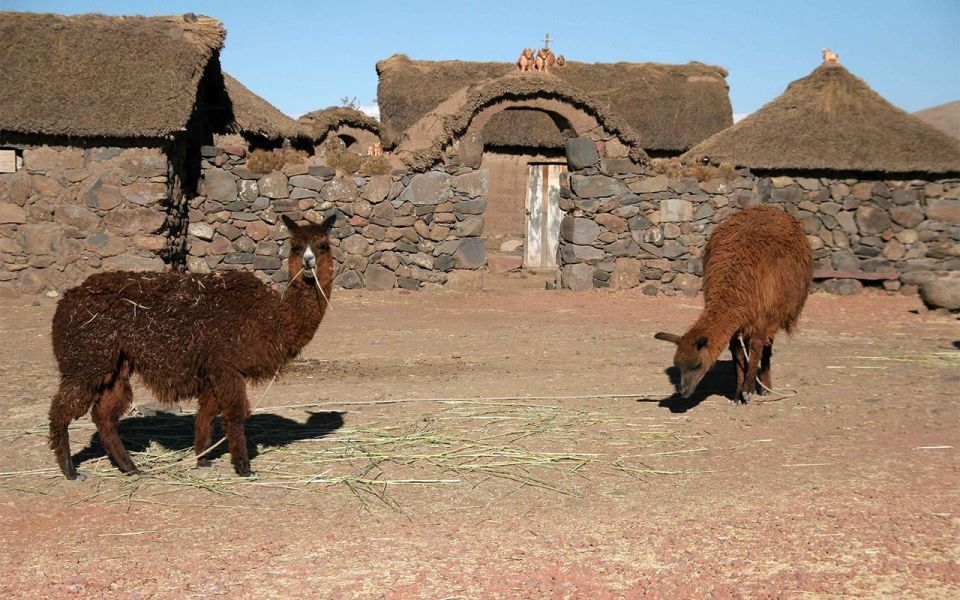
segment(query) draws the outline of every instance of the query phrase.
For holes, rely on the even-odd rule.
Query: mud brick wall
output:
[[[168,161],[160,148],[103,147],[91,148],[39,145],[22,147],[23,168],[14,173],[0,173],[0,293],[10,295],[59,290],[78,284],[91,273],[110,269],[159,270],[165,266],[160,257],[166,243],[163,232],[167,215],[165,203],[168,196]]]
[[[204,147],[201,195],[192,199],[189,214],[187,267],[195,273],[227,268],[249,270],[265,281],[278,283],[286,280],[287,233],[278,217],[284,213],[294,219],[318,223],[335,211],[338,217],[332,231],[332,252],[337,265],[336,286],[351,288],[424,290],[447,286],[472,289],[479,288],[486,259],[482,233],[488,183],[486,171],[456,165],[417,174],[405,172],[369,176],[344,174],[310,159],[265,174],[257,173],[247,167],[247,149],[241,146]]]
[[[643,174],[640,166],[621,159],[604,159],[598,165],[570,174],[563,187],[561,207],[566,213],[561,225],[560,253],[561,281],[564,288],[581,289],[595,287],[642,288],[645,293],[695,294],[701,287],[703,247],[713,227],[735,211],[760,203],[778,206],[802,221],[819,271],[836,275],[822,283],[829,292],[848,293],[861,285],[857,279],[844,278],[842,274],[889,273],[895,276],[883,284],[888,289],[914,291],[919,283],[939,272],[960,270],[960,180],[867,180],[820,177],[756,176],[743,169],[731,178],[702,181],[692,178],[672,179],[664,175]]]

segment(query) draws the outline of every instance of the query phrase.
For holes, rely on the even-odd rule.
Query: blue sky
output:
[[[960,0],[868,1],[843,0],[790,2],[657,0],[596,2],[551,0],[545,2],[387,1],[294,2],[290,1],[91,1],[0,0],[2,10],[74,13],[90,12],[155,15],[193,12],[221,19],[229,33],[221,61],[225,70],[292,117],[339,103],[342,96],[356,97],[359,105],[372,106],[376,95],[376,61],[398,52],[426,60],[452,59],[513,62],[523,46],[536,46],[547,31],[555,41],[551,46],[570,60],[588,62],[652,62],[683,63],[694,60],[728,68],[731,100],[735,114],[750,113],[781,93],[789,82],[809,73],[820,61],[820,49],[826,46],[839,53],[843,64],[891,102],[911,112],[960,98]]]

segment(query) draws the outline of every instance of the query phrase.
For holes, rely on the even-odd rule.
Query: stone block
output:
[[[238,195],[237,179],[230,173],[220,169],[209,169],[204,172],[204,183],[203,190],[205,195],[208,199],[220,202],[225,204],[236,200]]]
[[[569,169],[572,171],[577,171],[592,166],[598,162],[599,158],[596,147],[593,141],[585,137],[575,137],[567,140],[565,144],[565,153]]]
[[[259,194],[272,199],[283,199],[289,197],[288,177],[279,171],[274,171],[261,177],[258,183]]]
[[[636,181],[629,184],[628,187],[631,191],[638,194],[664,192],[669,189],[669,178],[665,175],[657,175],[657,176],[641,178]]]
[[[25,210],[21,207],[9,202],[0,202],[0,223],[5,224],[21,224],[27,222],[27,215]]]
[[[605,255],[604,251],[598,248],[591,246],[587,246],[572,244],[563,244],[561,247],[561,260],[563,264],[571,264],[585,262],[590,263],[594,263],[603,259]]]
[[[561,269],[561,286],[566,289],[577,290],[592,289],[594,286],[593,281],[595,268],[591,265],[583,263],[564,265]]]
[[[660,212],[659,214],[661,222],[683,222],[692,220],[693,216],[693,204],[689,201],[676,198],[660,200]]]
[[[488,257],[488,266],[491,272],[498,273],[505,273],[518,270],[522,267],[523,260],[522,256],[505,254],[493,254]]]
[[[594,243],[601,232],[601,228],[594,220],[590,219],[574,217],[567,215],[561,220],[560,234],[563,239],[574,244],[585,245],[589,245]]]
[[[348,270],[339,274],[334,280],[333,284],[344,289],[356,289],[362,287],[362,281],[360,276],[356,271]]]
[[[938,199],[934,198],[927,201],[926,212],[927,218],[934,221],[955,225],[960,224],[960,200],[942,199]]]
[[[457,269],[476,269],[486,265],[486,259],[485,242],[479,238],[468,238],[461,241],[457,249],[453,255],[454,264]]]
[[[296,187],[319,192],[324,186],[326,182],[321,178],[310,175],[296,175],[289,178],[289,185]]]
[[[925,304],[932,308],[940,308],[952,311],[960,310],[960,278],[932,278],[920,284],[920,295]]]
[[[92,211],[82,206],[71,204],[64,204],[55,208],[54,220],[58,223],[67,227],[72,227],[80,231],[87,232],[94,230],[100,223],[100,218]]]
[[[602,198],[621,195],[629,193],[628,188],[618,179],[604,175],[596,175],[588,176],[573,174],[570,179],[573,191],[579,198]]]
[[[615,262],[614,269],[609,280],[610,287],[616,289],[628,289],[638,286],[641,280],[642,265],[641,261],[633,258],[618,258]]]
[[[411,178],[409,186],[401,193],[398,199],[400,203],[409,202],[415,206],[434,205],[448,201],[454,196],[450,183],[451,175],[437,171],[431,171],[426,173],[417,174]]]
[[[887,212],[880,208],[868,205],[860,205],[856,211],[856,219],[859,230],[861,234],[866,236],[877,235],[892,227],[892,222]]]
[[[451,183],[453,190],[457,193],[473,198],[483,197],[487,195],[489,187],[488,176],[488,171],[484,169],[456,176],[451,179]]]
[[[828,279],[822,283],[823,290],[831,294],[844,296],[845,295],[855,295],[863,292],[863,286],[861,282],[855,279]]]

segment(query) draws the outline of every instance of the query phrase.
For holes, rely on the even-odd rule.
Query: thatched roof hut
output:
[[[330,132],[342,127],[348,127],[368,131],[383,141],[387,147],[392,138],[379,121],[355,109],[346,107],[328,107],[328,108],[310,112],[300,117],[298,123],[310,129],[313,138],[318,141],[322,141]]]
[[[684,162],[728,163],[759,170],[814,170],[897,173],[950,173],[960,171],[960,143],[915,117],[893,106],[845,68],[837,64],[823,64],[806,77],[791,83],[783,94],[733,126],[709,138],[688,151],[682,158]]]
[[[212,18],[194,15],[155,17],[114,17],[99,15],[63,16],[59,15],[3,12],[0,24],[0,131],[60,136],[141,138],[158,138],[185,128],[194,111],[200,81],[223,44],[225,32],[220,23]]]
[[[229,110],[227,131],[232,133],[251,134],[272,140],[280,139],[315,138],[311,129],[289,117],[264,99],[254,93],[224,71],[223,79],[226,92],[229,99]]]
[[[623,127],[635,133],[643,149],[661,151],[682,151],[733,123],[725,77],[727,73],[722,68],[695,63],[676,65],[645,63],[590,64],[569,61],[564,66],[553,69],[554,87],[576,91],[608,114],[621,120]],[[403,55],[395,55],[376,64],[379,76],[378,99],[383,123],[394,131],[403,132],[465,87],[479,88],[517,72],[517,68],[513,63],[445,61],[413,61]],[[520,110],[514,114],[498,115],[485,134],[497,145],[549,147],[563,144],[554,130],[544,137]],[[531,74],[521,79],[535,82],[549,79]]]

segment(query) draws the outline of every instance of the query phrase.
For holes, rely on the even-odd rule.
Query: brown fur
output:
[[[731,348],[737,371],[737,399],[748,400],[756,391],[756,379],[758,375],[765,386],[772,387],[770,364],[774,336],[781,329],[792,332],[803,308],[812,278],[812,254],[801,224],[785,212],[769,206],[759,206],[746,209],[730,217],[716,228],[707,244],[704,259],[704,311],[688,332],[682,336],[658,333],[656,337],[678,344],[674,362],[681,373],[681,395],[688,397],[725,348]],[[742,336],[749,353],[749,363],[744,356],[737,336]]]
[[[104,447],[123,472],[137,472],[116,431],[116,424],[133,403],[129,378],[135,372],[161,402],[171,403],[194,397],[199,399],[196,427],[195,449],[198,455],[210,447],[213,416],[221,413],[235,470],[241,475],[251,474],[243,423],[251,412],[244,382],[269,380],[311,340],[328,306],[313,280],[299,274],[308,247],[316,257],[317,282],[329,299],[333,275],[333,264],[326,235],[333,221],[333,216],[320,225],[299,226],[284,217],[284,221],[292,235],[289,265],[291,281],[281,296],[248,272],[229,271],[205,275],[173,273],[106,272],[90,276],[81,285],[66,292],[53,317],[52,342],[60,373],[60,386],[50,406],[50,444],[67,479],[78,477],[69,449],[68,425],[90,410]]]

